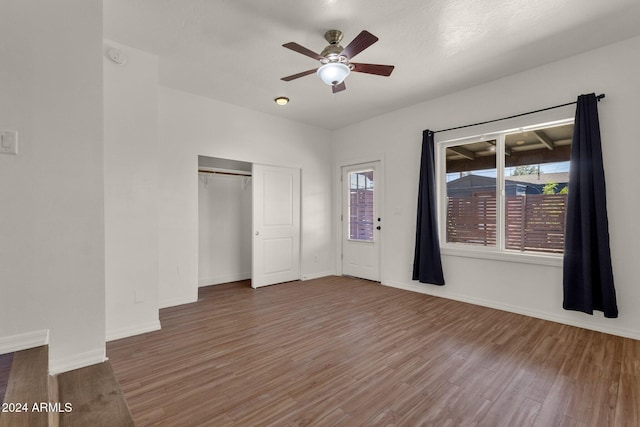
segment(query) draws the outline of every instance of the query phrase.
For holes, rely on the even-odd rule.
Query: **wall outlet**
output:
[[[18,154],[18,132],[10,130],[0,130],[0,154]]]

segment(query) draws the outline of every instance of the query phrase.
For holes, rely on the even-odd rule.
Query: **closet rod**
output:
[[[200,173],[219,174],[223,175],[240,176],[250,177],[252,176],[250,173],[232,172],[215,171],[207,170],[200,170],[199,168],[198,172]]]
[[[436,134],[437,133],[450,131],[455,130],[486,124],[519,117],[536,113],[567,106],[572,105],[578,103],[575,101],[550,107],[510,116],[486,121],[477,123],[459,126],[440,130],[430,132]],[[596,97],[598,101],[605,98],[605,94],[601,94]]]

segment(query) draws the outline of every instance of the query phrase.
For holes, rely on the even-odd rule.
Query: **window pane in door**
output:
[[[350,172],[348,177],[349,187],[349,239],[353,240],[368,241],[373,241],[374,219],[374,178],[372,169],[367,171]]]

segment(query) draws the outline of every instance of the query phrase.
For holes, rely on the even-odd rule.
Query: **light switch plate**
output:
[[[18,154],[18,135],[17,131],[7,130],[0,130],[0,154]]]

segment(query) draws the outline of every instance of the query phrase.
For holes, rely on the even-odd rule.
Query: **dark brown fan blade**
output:
[[[346,86],[344,82],[344,80],[342,83],[335,85],[332,86],[332,89],[333,93],[337,93],[346,90]]]
[[[379,40],[377,37],[365,30],[363,30],[355,39],[351,41],[347,47],[340,53],[350,59],[351,59],[364,50]]]
[[[357,63],[350,63],[353,67],[352,71],[377,75],[384,76],[389,76],[392,72],[395,66],[389,65],[369,64]]]
[[[283,47],[287,48],[299,53],[310,57],[317,60],[325,59],[322,56],[314,52],[309,49],[302,46],[294,42],[288,42],[290,43],[283,44]]]
[[[292,75],[281,78],[281,80],[285,81],[289,81],[302,77],[315,73],[318,69],[313,69],[309,70]]]

